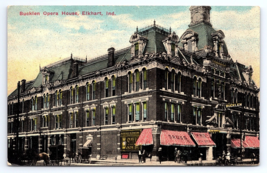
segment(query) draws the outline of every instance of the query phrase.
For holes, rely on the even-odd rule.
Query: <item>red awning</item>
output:
[[[152,129],[143,129],[143,130],[140,135],[135,144],[136,146],[141,145],[153,145]]]
[[[240,139],[231,139],[231,147],[234,148],[240,148],[241,147],[240,144]],[[247,148],[248,146],[246,142],[244,140],[243,142],[243,148]]]
[[[251,149],[259,148],[260,143],[258,137],[254,136],[247,136],[246,135],[245,140],[244,142],[248,145],[244,148],[253,148]]]
[[[194,139],[198,145],[198,146],[203,147],[205,147],[216,146],[216,145],[210,137],[209,133],[205,132],[191,132],[192,135]]]
[[[162,130],[160,137],[160,143],[161,145],[170,146],[182,146],[191,147],[195,147],[195,143],[192,140],[187,132],[179,131]]]

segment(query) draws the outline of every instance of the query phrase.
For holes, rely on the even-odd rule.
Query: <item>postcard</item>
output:
[[[260,156],[259,118],[260,86],[260,8],[255,6],[9,6],[7,23],[8,37],[8,78],[7,115],[8,131],[7,135],[8,165],[31,166],[199,166],[254,166],[259,164]]]

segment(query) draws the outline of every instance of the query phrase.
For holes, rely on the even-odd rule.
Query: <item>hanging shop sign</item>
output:
[[[230,103],[232,104],[228,104],[227,103],[226,108],[235,107],[241,107],[242,105],[242,103]]]

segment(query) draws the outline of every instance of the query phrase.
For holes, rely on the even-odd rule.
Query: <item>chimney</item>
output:
[[[191,6],[189,9],[191,13],[191,22],[189,26],[197,25],[198,24],[203,23],[207,24],[211,26],[210,19],[210,13],[211,7],[209,6]]]
[[[115,62],[114,61],[114,55],[115,49],[112,47],[108,49],[108,67],[109,67],[113,66]]]
[[[21,81],[21,93],[25,92],[25,87],[26,81],[27,80],[23,79]]]

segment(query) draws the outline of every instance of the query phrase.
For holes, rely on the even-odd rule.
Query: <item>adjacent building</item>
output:
[[[162,147],[165,157],[172,159],[175,146],[187,153],[190,160],[198,159],[199,153],[203,154],[204,159],[209,160],[215,159],[224,152],[229,151],[233,154],[239,154],[240,148],[247,158],[251,150],[258,153],[259,145],[259,102],[258,97],[259,89],[252,80],[253,68],[248,64],[244,65],[232,59],[228,52],[223,31],[214,29],[210,21],[210,13],[211,7],[207,6],[190,6],[191,20],[188,28],[180,37],[174,32],[155,23],[142,29],[138,29],[130,36],[129,47],[119,50],[111,47],[106,54],[91,60],[77,58],[72,55],[64,60],[42,67],[33,81],[21,80],[20,89],[13,92],[8,96],[8,147],[10,151],[15,150],[16,130],[19,129],[19,149],[22,153],[29,149],[36,149],[40,152],[49,152],[49,145],[63,145],[65,154],[69,151],[78,152],[79,148],[91,146],[93,157],[137,158],[137,152],[141,147],[151,154],[156,155],[158,148]],[[14,125],[18,113],[19,115],[19,126]],[[240,147],[240,138],[243,143]]]

